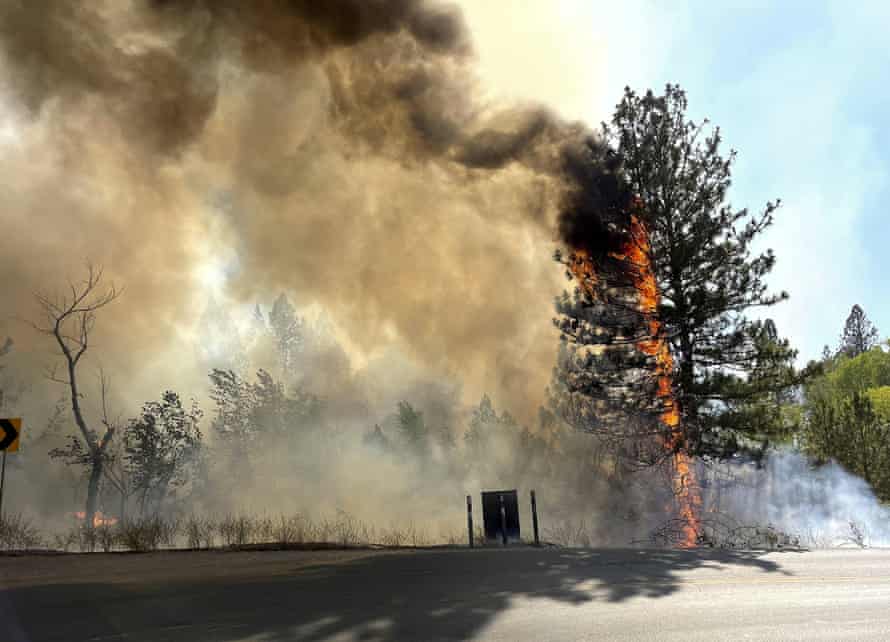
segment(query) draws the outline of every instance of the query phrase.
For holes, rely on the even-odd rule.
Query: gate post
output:
[[[467,519],[468,533],[469,547],[474,548],[473,526],[472,515],[472,506],[471,495],[467,495]]]
[[[501,530],[502,534],[502,542],[504,546],[507,546],[506,516],[505,506],[504,499],[503,495],[499,495],[500,503]]]

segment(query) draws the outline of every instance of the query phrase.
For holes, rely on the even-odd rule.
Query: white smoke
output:
[[[726,484],[709,483],[705,489],[706,506],[715,508],[742,524],[768,526],[799,540],[803,546],[826,547],[857,543],[868,546],[890,546],[890,507],[882,506],[865,480],[849,472],[835,462],[817,466],[799,452],[780,448],[768,454],[760,469],[752,463],[733,463],[721,465],[710,472],[709,480],[724,479]]]

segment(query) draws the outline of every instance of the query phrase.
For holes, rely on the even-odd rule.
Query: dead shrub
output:
[[[118,527],[119,543],[129,550],[144,552],[157,550],[161,545],[174,546],[179,528],[178,520],[164,518],[156,515],[152,516],[130,518],[120,523]]]
[[[195,515],[190,515],[182,521],[182,530],[189,548],[212,548],[215,543],[215,539],[216,525],[213,520],[208,517]]]
[[[225,516],[219,521],[218,530],[224,544],[228,546],[241,546],[252,543],[255,529],[255,523],[253,519],[246,515],[230,515]]]
[[[20,513],[8,513],[0,516],[0,547],[4,550],[19,550],[36,548],[43,545],[43,540],[38,529],[34,527],[30,520]]]

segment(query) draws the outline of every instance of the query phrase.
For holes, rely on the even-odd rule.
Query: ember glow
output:
[[[112,526],[118,523],[118,519],[110,516],[104,515],[101,511],[97,511],[94,515],[93,520],[93,527],[108,526]],[[78,511],[73,514],[74,518],[80,521],[86,521],[86,515],[84,511]]]

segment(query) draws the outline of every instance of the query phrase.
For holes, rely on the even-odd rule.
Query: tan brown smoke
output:
[[[126,289],[119,301],[101,313],[93,354],[118,374],[118,392],[136,404],[171,386],[187,395],[207,380],[193,365],[188,347],[204,296],[194,270],[213,256],[234,253],[228,294],[241,302],[268,301],[283,289],[324,307],[361,355],[392,343],[431,368],[459,375],[470,398],[485,390],[520,417],[531,417],[542,397],[555,356],[556,334],[550,324],[552,297],[561,289],[559,268],[551,259],[559,202],[565,190],[562,158],[567,142],[581,138],[582,127],[565,125],[543,107],[492,105],[481,101],[472,72],[472,46],[460,13],[451,6],[417,0],[255,0],[107,0],[88,3],[12,0],[0,6],[0,132],[0,265],[4,311],[0,335],[13,335],[20,358],[33,365],[52,359],[48,346],[11,317],[33,317],[32,290],[64,286],[87,258],[106,266],[107,276]]]

